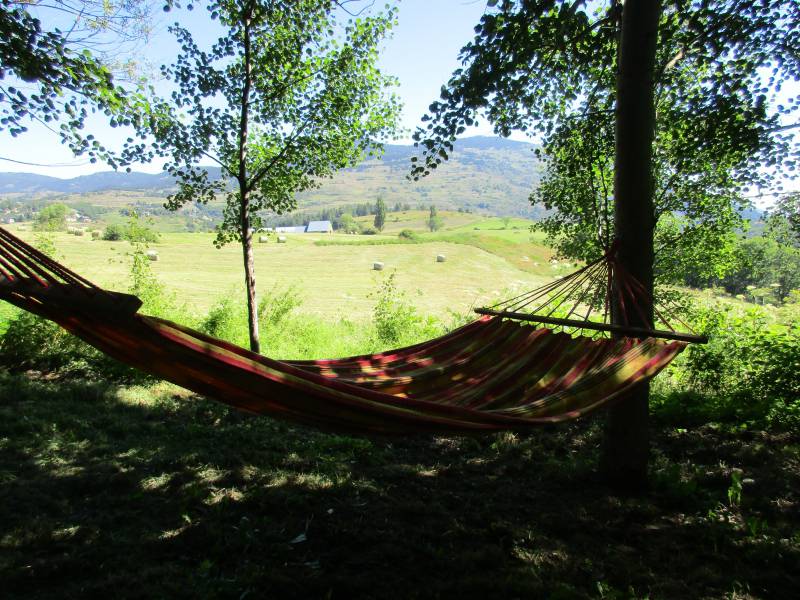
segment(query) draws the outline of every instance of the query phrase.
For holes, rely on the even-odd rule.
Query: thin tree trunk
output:
[[[243,254],[248,313],[248,322],[251,352],[260,352],[260,347],[255,282],[255,272],[252,239],[247,171],[247,155],[249,104],[252,76],[252,71],[250,47],[250,23],[251,15],[246,11],[243,15],[244,69],[244,79],[242,91],[241,110],[239,133],[239,169],[237,178],[239,183],[241,228],[241,239]]]
[[[615,228],[619,246],[619,261],[625,269],[643,284],[653,297],[653,238],[655,221],[653,206],[652,148],[655,130],[654,77],[658,24],[661,8],[660,0],[626,0],[623,5],[617,81],[615,180]],[[613,485],[631,490],[640,490],[646,488],[649,453],[649,384],[639,384],[628,397],[610,410],[608,414],[601,467],[607,480]],[[644,327],[652,327],[652,302],[642,298],[642,309],[651,322],[647,324],[629,302],[625,308],[612,302],[612,323]]]

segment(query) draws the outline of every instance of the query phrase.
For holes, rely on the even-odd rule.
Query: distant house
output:
[[[311,221],[308,226],[306,230],[307,233],[332,233],[333,229],[332,225],[330,221]]]
[[[306,226],[284,226],[282,227],[276,227],[275,230],[276,233],[306,233]]]

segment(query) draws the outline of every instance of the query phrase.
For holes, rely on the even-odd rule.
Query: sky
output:
[[[404,105],[401,124],[407,133],[397,142],[410,143],[410,135],[419,125],[431,102],[438,99],[441,87],[459,65],[458,56],[460,48],[473,39],[475,26],[486,8],[486,0],[399,0],[398,25],[393,31],[393,36],[385,42],[380,61],[382,72],[398,77],[399,87],[396,91]],[[103,164],[90,164],[87,159],[74,157],[53,132],[33,124],[28,132],[16,138],[0,130],[0,157],[11,158],[19,162],[0,161],[0,171],[28,172],[57,177],[68,178],[109,169]],[[157,10],[153,38],[138,49],[138,58],[157,68],[161,63],[172,63],[178,48],[166,27],[177,20],[191,31],[196,39],[216,39],[218,32],[217,25],[208,19],[206,9],[196,9],[192,11],[176,10],[167,14]],[[111,148],[120,145],[129,132],[108,127],[100,117],[88,121],[86,129]],[[132,166],[135,171],[158,172],[163,168],[163,158],[149,164]],[[491,126],[484,122],[468,130],[464,135],[493,135]],[[783,92],[787,97],[800,95],[800,81],[787,84]],[[775,196],[754,198],[757,205],[771,204]],[[800,190],[800,181],[785,181],[785,189]],[[512,134],[512,139],[529,140],[523,133]],[[376,7],[382,6],[384,0],[375,0]],[[47,17],[52,15],[41,14],[47,28]],[[160,0],[154,0],[157,9]]]
[[[404,105],[401,124],[407,132],[397,143],[410,143],[410,137],[430,103],[438,98],[441,87],[459,65],[457,52],[474,37],[473,28],[478,22],[486,6],[486,0],[402,0],[399,4],[398,25],[393,31],[393,37],[386,41],[380,60],[381,71],[399,78],[399,87],[396,91]],[[68,149],[60,144],[57,135],[33,123],[28,132],[16,138],[0,131],[0,156],[15,159],[18,163],[0,160],[0,171],[27,172],[66,178],[108,170],[104,165],[88,163],[86,159],[74,157]],[[171,62],[177,49],[166,27],[178,20],[196,36],[217,37],[204,9],[190,12],[184,10],[158,14],[153,38],[140,49],[141,58],[156,66]],[[128,133],[105,126],[101,117],[88,122],[86,129],[110,147],[124,140]],[[133,165],[134,170],[158,173],[163,165],[163,159],[147,165]],[[464,135],[492,135],[491,127],[483,122]],[[511,138],[521,140],[528,139],[521,133]]]

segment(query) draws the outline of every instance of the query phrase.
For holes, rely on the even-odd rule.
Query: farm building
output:
[[[333,233],[333,228],[331,222],[326,220],[326,221],[310,221],[306,230],[307,233]]]

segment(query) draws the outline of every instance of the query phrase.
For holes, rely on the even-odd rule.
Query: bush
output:
[[[109,224],[105,229],[102,235],[102,239],[106,241],[120,241],[124,239],[125,235],[125,231],[123,226],[118,224]]]
[[[399,232],[398,236],[403,239],[414,241],[420,239],[417,233],[410,229],[404,229]]]
[[[778,319],[771,319],[763,309],[755,308],[743,311],[726,306],[714,306],[695,311],[692,320],[696,331],[709,336],[710,340],[706,345],[691,345],[673,365],[670,372],[684,393],[699,394],[705,399],[705,404],[695,400],[694,412],[706,410],[709,418],[743,424],[749,423],[786,429],[800,430],[800,348],[800,317],[792,307],[779,312]]]
[[[159,234],[146,225],[142,224],[134,212],[126,224],[109,224],[103,232],[102,239],[108,241],[115,241],[126,240],[134,244],[138,243],[141,244],[156,243],[159,239]]]
[[[34,230],[48,232],[63,230],[66,228],[66,215],[70,212],[68,207],[61,203],[56,203],[43,207],[36,216],[34,222]]]
[[[391,273],[374,295],[376,303],[373,309],[373,323],[377,345],[381,348],[400,346],[435,337],[443,333],[444,328],[439,321],[431,317],[423,318],[408,301],[405,294],[397,290],[395,279],[395,273]]]
[[[361,229],[361,234],[366,235],[376,235],[378,232],[375,228],[370,226],[366,226]]]

